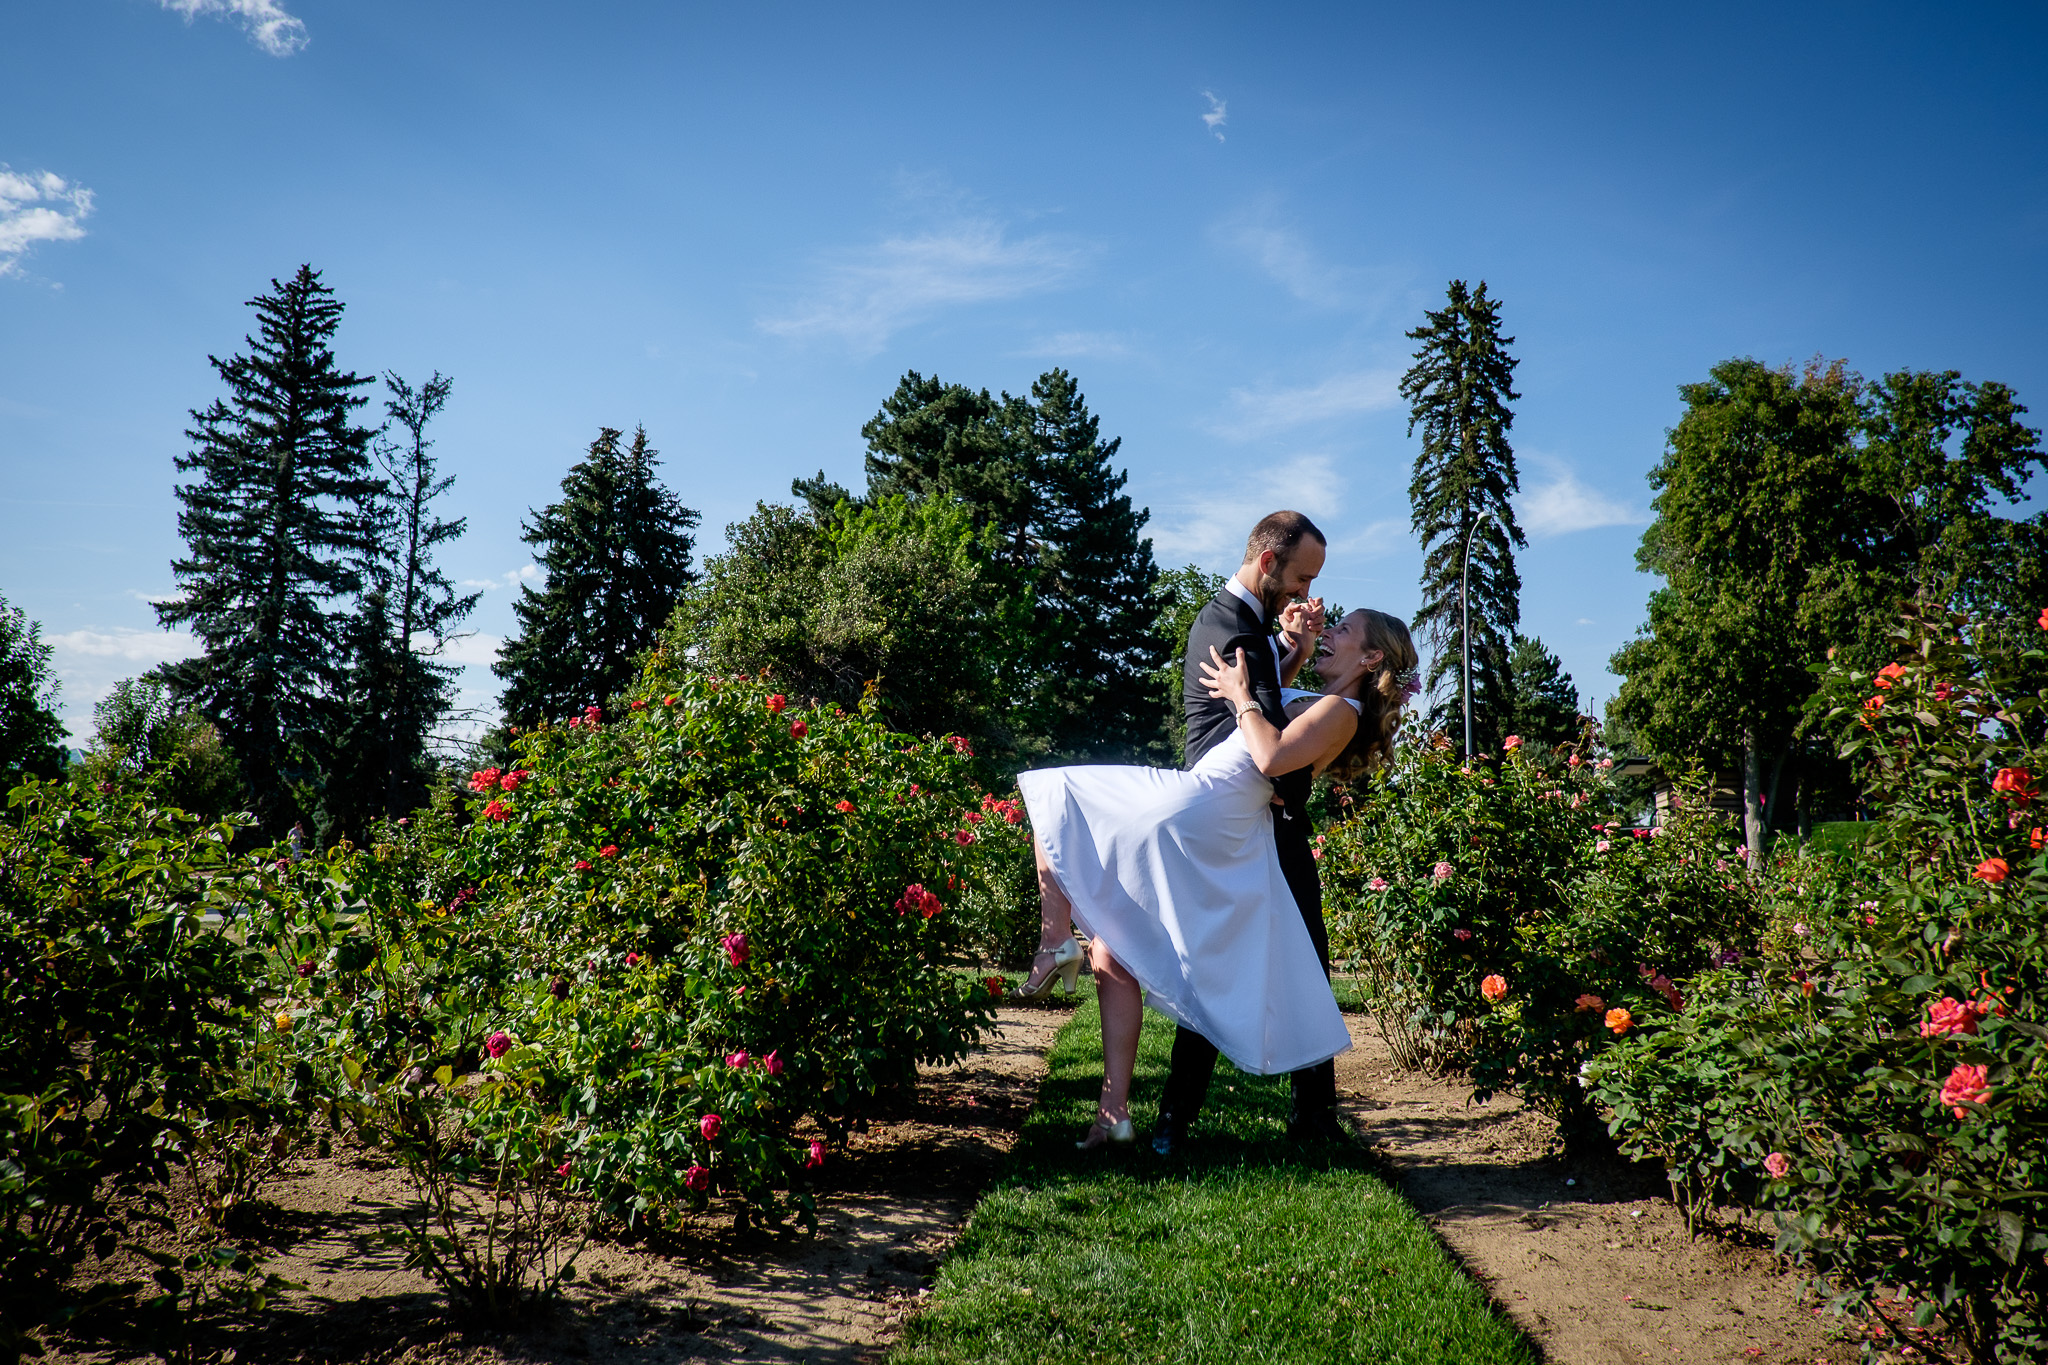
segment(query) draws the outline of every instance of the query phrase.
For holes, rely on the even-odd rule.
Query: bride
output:
[[[1032,823],[1042,911],[1041,947],[1022,996],[1043,995],[1060,976],[1071,986],[1081,958],[1069,922],[1088,934],[1101,1016],[1105,1068],[1097,1118],[1080,1147],[1132,1140],[1128,1098],[1145,1003],[1207,1038],[1246,1073],[1278,1074],[1317,1064],[1350,1047],[1349,1035],[1281,869],[1272,833],[1272,777],[1306,768],[1366,771],[1387,759],[1416,657],[1405,622],[1362,608],[1323,632],[1319,671],[1329,684],[1324,694],[1282,689],[1289,724],[1278,729],[1259,711],[1242,654],[1201,666],[1209,690],[1235,708],[1239,730],[1187,771],[1133,766],[1080,766],[1024,772],[1017,780]]]

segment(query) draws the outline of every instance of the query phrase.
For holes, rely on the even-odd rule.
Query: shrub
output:
[[[2043,1295],[2048,1286],[2048,1077],[2043,1068],[2048,886],[2034,774],[2043,698],[2016,692],[2010,669],[2040,666],[2041,650],[2017,659],[1977,651],[1973,623],[1935,613],[1901,628],[1899,660],[1874,676],[1830,668],[1819,702],[1884,814],[1875,835],[1852,854],[1790,862],[1774,887],[1773,926],[1760,956],[1680,1019],[1660,1019],[1602,1059],[1593,1076],[1625,1139],[1674,1163],[1717,1168],[1722,1192],[1774,1213],[1780,1248],[1805,1263],[1845,1307],[1870,1310],[1908,1331],[1937,1323],[1974,1362],[2037,1360],[2048,1347]],[[1718,1093],[1698,1128],[1672,1122],[1687,1090]]]
[[[1726,860],[1726,833],[1709,818],[1683,816],[1660,828],[1628,831],[1601,817],[1607,768],[1574,749],[1552,771],[1516,746],[1501,760],[1463,763],[1441,737],[1405,744],[1397,761],[1357,793],[1352,818],[1326,832],[1322,866],[1331,901],[1333,955],[1358,963],[1373,981],[1375,1010],[1403,1065],[1434,1060],[1466,1066],[1479,1096],[1510,1089],[1559,1121],[1566,1143],[1576,1146],[1601,1132],[1579,1078],[1584,1063],[1640,1020],[1681,1009],[1679,982],[1751,931],[1755,904]]]

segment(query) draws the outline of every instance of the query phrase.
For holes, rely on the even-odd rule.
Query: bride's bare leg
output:
[[[1041,951],[1050,951],[1072,935],[1072,906],[1049,864],[1035,833],[1033,834],[1033,849],[1037,880],[1041,901],[1041,937],[1039,947]]]
[[[1091,957],[1096,981],[1104,1056],[1104,1076],[1099,1102],[1102,1115],[1113,1122],[1128,1118],[1129,1097],[1142,1022],[1142,999],[1139,984],[1113,956],[1108,945],[1098,938],[1091,943]],[[1091,1131],[1089,1145],[1095,1145],[1106,1137],[1099,1128]]]

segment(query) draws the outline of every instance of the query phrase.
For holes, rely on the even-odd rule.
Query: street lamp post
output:
[[[1465,758],[1469,761],[1473,754],[1469,619],[1469,564],[1472,545],[1480,526],[1496,515],[1490,508],[1475,519],[1466,539],[1461,567],[1461,641],[1463,648],[1463,705]]]

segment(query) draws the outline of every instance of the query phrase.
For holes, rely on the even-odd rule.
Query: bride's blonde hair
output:
[[[1405,621],[1374,609],[1361,608],[1354,613],[1364,618],[1365,641],[1360,653],[1378,650],[1383,655],[1380,666],[1361,680],[1358,698],[1362,704],[1360,722],[1353,739],[1330,766],[1327,774],[1339,782],[1354,782],[1391,761],[1394,735],[1398,729],[1418,657]]]

